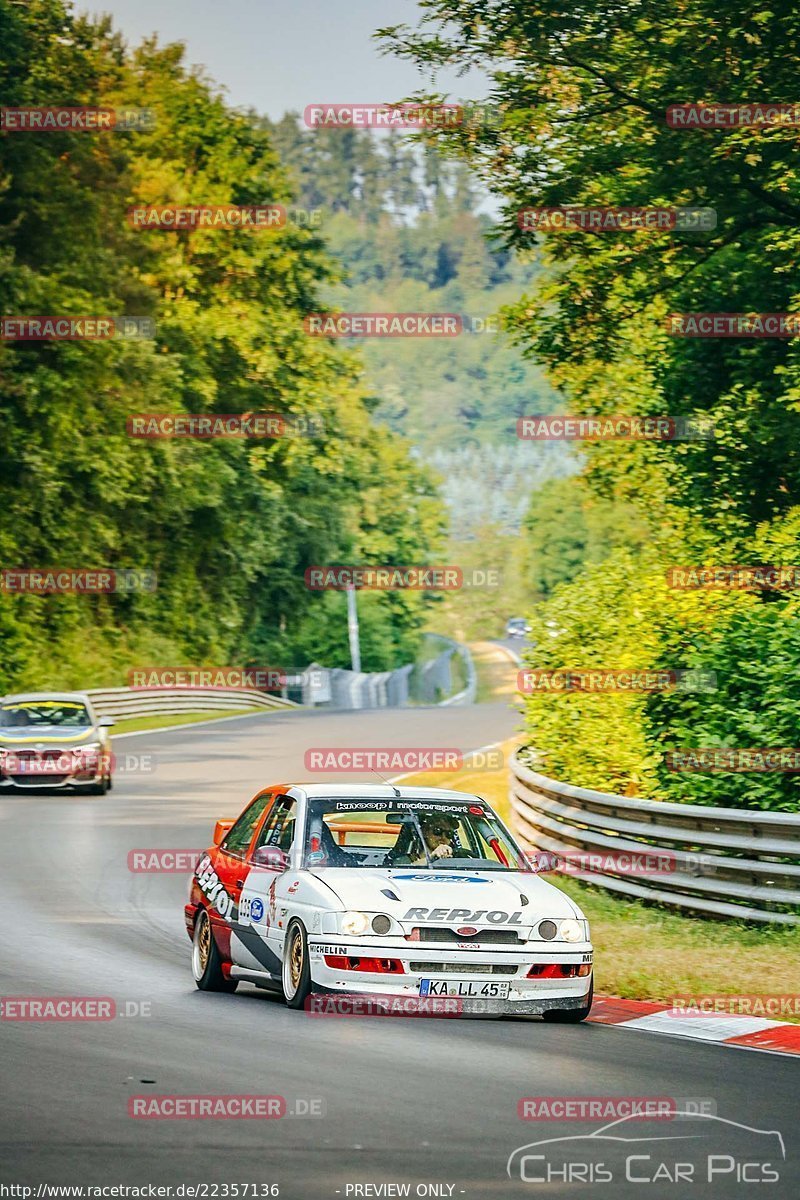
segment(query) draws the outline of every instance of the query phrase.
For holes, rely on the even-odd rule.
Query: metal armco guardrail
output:
[[[444,648],[436,657],[418,666],[410,664],[387,672],[359,673],[342,669],[327,669],[314,662],[302,674],[287,676],[285,690],[294,695],[295,699],[274,696],[255,689],[210,687],[130,688],[91,689],[87,691],[98,714],[118,719],[144,717],[153,715],[252,708],[296,707],[298,702],[304,705],[330,705],[335,708],[356,709],[390,706],[403,707],[410,702],[412,691],[415,702],[455,705],[474,703],[476,691],[476,672],[469,649],[457,642],[435,635]],[[452,696],[452,658],[461,657],[466,688]]]
[[[477,675],[472,656],[467,646],[453,640],[436,635],[436,640],[444,644],[445,648],[442,653],[430,662],[418,668],[419,681],[417,687],[418,694],[423,701],[437,703],[441,706],[460,706],[475,703],[477,688]],[[461,659],[465,684],[463,690],[451,695],[447,695],[452,689],[452,664],[455,656]]]
[[[365,673],[339,668],[326,668],[317,663],[311,663],[302,676],[288,678],[288,694],[305,705],[326,706],[343,709],[368,709],[382,707],[404,707],[410,704],[464,705],[474,703],[477,687],[477,678],[472,656],[467,646],[440,635],[427,635],[435,644],[443,647],[439,653],[423,662],[405,665],[390,671]],[[467,685],[454,695],[453,662],[458,657],[462,664],[461,676]]]
[[[118,719],[143,717],[155,715],[251,708],[255,710],[279,707],[295,707],[292,702],[252,689],[202,688],[171,688],[135,689],[123,687],[108,689],[91,689],[87,692],[98,715]]]
[[[512,825],[524,847],[569,856],[596,854],[602,869],[581,877],[612,892],[712,917],[793,925],[800,924],[800,815],[657,802],[600,792],[555,781],[530,769],[515,754],[511,766]],[[651,875],[624,874],[607,867],[620,865],[613,857],[655,850],[663,851],[672,861],[673,870]]]

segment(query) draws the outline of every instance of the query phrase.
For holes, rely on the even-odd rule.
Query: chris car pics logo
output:
[[[728,1200],[732,1185],[778,1183],[786,1156],[782,1133],[774,1129],[762,1129],[723,1118],[687,1104],[669,1115],[669,1127],[665,1130],[662,1114],[654,1115],[652,1124],[639,1113],[624,1116],[586,1134],[542,1138],[515,1149],[507,1160],[507,1175],[526,1184],[562,1187],[568,1184],[616,1184],[621,1195],[639,1200],[641,1186],[656,1183],[698,1188],[697,1194]],[[690,1195],[689,1190],[679,1190],[676,1195]]]

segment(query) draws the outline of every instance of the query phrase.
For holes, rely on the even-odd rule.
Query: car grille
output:
[[[482,945],[519,944],[523,941],[515,931],[509,930],[485,929],[473,935],[462,935],[451,929],[442,927],[415,927],[410,936],[410,940],[431,943],[457,944],[469,942]]]
[[[32,788],[44,788],[50,786],[55,786],[63,783],[67,777],[66,775],[26,773],[25,775],[13,774],[7,775],[6,778],[17,786],[26,786]]]
[[[54,749],[41,750],[25,749],[10,751],[5,761],[6,769],[4,773],[7,779],[18,786],[41,787],[61,784],[68,776],[68,771],[64,770],[65,764],[69,769],[71,757],[69,750]]]
[[[519,968],[515,965],[480,964],[472,963],[409,962],[409,969],[413,972],[418,972],[428,974],[450,974],[515,975]]]

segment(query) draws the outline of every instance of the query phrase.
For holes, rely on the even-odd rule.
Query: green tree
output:
[[[148,42],[129,53],[107,21],[78,17],[61,0],[0,1],[4,37],[0,81],[6,105],[144,106],[154,109],[155,125],[147,131],[93,134],[81,131],[4,135],[0,189],[0,300],[5,314],[126,314],[154,318],[155,338],[98,342],[4,342],[0,344],[0,413],[5,433],[0,478],[0,553],[4,566],[137,566],[156,572],[160,586],[151,594],[40,597],[0,595],[0,625],[5,635],[2,686],[120,684],[125,667],[160,662],[285,662],[292,633],[316,604],[318,637],[324,641],[325,611],[303,583],[305,566],[369,552],[376,512],[394,514],[380,552],[391,558],[435,554],[436,504],[429,485],[398,439],[375,427],[355,356],[304,333],[303,316],[320,307],[319,288],[336,273],[317,235],[291,224],[274,234],[221,231],[139,232],[129,227],[124,214],[135,204],[291,202],[292,190],[267,132],[251,117],[234,112],[203,76],[184,67],[181,48]],[[318,425],[320,436],[288,436],[268,441],[139,441],[126,435],[126,418],[140,411],[237,413],[267,410]],[[425,618],[420,604],[388,609],[382,652],[394,663],[397,643],[410,644]],[[398,514],[393,483],[383,496],[388,466],[417,480]],[[310,634],[302,649],[317,658]]]

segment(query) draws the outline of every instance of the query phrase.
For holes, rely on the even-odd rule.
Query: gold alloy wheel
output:
[[[200,918],[200,924],[198,932],[197,943],[200,972],[205,972],[209,959],[211,947],[211,933],[210,922],[206,914],[202,914]]]
[[[295,929],[290,949],[289,964],[289,974],[291,986],[294,994],[300,986],[303,967],[303,953],[302,936],[299,930]]]

